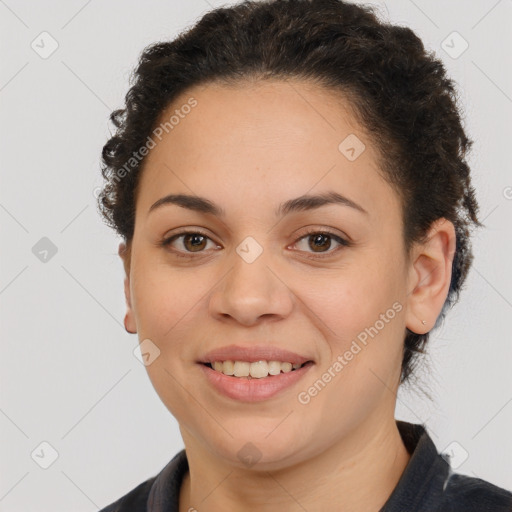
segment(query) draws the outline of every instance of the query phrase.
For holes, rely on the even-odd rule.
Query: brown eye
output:
[[[330,255],[335,253],[342,246],[348,246],[351,244],[339,236],[329,232],[319,231],[313,231],[308,233],[297,241],[296,244],[305,243],[306,247],[303,246],[302,250],[306,252],[313,253]],[[328,250],[333,247],[333,241],[339,246],[333,250]]]
[[[329,249],[331,245],[331,241],[330,237],[324,234],[317,234],[315,235],[311,235],[307,238],[312,242],[308,245],[316,252],[324,252],[323,249]]]
[[[208,242],[211,242],[214,247],[219,247],[205,234],[198,231],[189,231],[173,235],[172,236],[161,241],[160,244],[163,247],[170,247],[177,256],[188,257],[192,257],[193,253],[203,253],[205,248],[207,247]],[[180,243],[176,242],[181,239],[182,239]]]
[[[198,252],[206,246],[206,241],[207,237],[196,233],[188,234],[184,235],[183,242],[184,247],[191,252]]]

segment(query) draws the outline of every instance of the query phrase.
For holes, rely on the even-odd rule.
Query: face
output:
[[[275,468],[310,458],[394,414],[395,394],[399,380],[411,275],[417,274],[408,267],[403,250],[401,209],[397,195],[379,174],[378,154],[364,130],[355,122],[346,99],[302,82],[274,82],[227,87],[213,84],[187,90],[161,117],[167,121],[177,108],[182,114],[173,128],[163,135],[147,156],[137,192],[135,228],[125,282],[128,305],[127,322],[153,354],[146,370],[158,395],[179,423],[185,442],[195,443],[221,459],[242,466],[239,453],[250,442],[257,446],[263,463]],[[200,361],[208,351],[231,345],[275,347],[295,353],[314,363],[296,380],[269,398],[251,401],[225,395],[212,386]],[[171,193],[205,198],[221,212],[166,202],[150,207]],[[344,202],[287,203],[304,195],[330,195],[349,199]],[[197,102],[193,108],[183,108],[192,98]]]

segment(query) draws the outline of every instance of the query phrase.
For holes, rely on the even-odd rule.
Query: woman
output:
[[[267,1],[249,2],[209,12],[193,28],[173,41],[152,45],[142,54],[125,107],[110,116],[118,130],[103,148],[105,187],[98,202],[107,222],[124,238],[118,249],[125,267],[126,331],[138,334],[143,360],[155,390],[178,422],[185,446],[161,472],[102,510],[106,511],[329,510],[358,511],[512,511],[512,493],[488,482],[452,472],[423,425],[394,420],[397,388],[409,380],[431,332],[458,297],[472,261],[470,229],[481,225],[466,156],[471,144],[462,127],[453,85],[439,60],[428,54],[411,29],[381,23],[370,9],[336,0]]]

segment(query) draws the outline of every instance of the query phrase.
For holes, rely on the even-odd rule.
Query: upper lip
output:
[[[304,364],[312,359],[284,349],[281,349],[275,346],[253,345],[248,346],[234,345],[229,345],[212,350],[203,355],[198,363],[212,363],[216,361],[225,361],[229,360],[236,361],[255,362],[263,360],[272,361],[289,362],[293,364]]]

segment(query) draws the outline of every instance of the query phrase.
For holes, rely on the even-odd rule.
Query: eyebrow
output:
[[[305,195],[292,199],[286,201],[279,206],[275,212],[276,217],[282,217],[292,212],[296,212],[316,209],[325,205],[336,204],[350,207],[367,215],[369,214],[363,207],[346,197],[334,191],[329,191],[315,195]],[[149,209],[148,214],[164,205],[173,204],[199,213],[210,214],[222,218],[226,218],[225,210],[220,207],[208,199],[199,196],[182,194],[171,194],[157,200]]]

